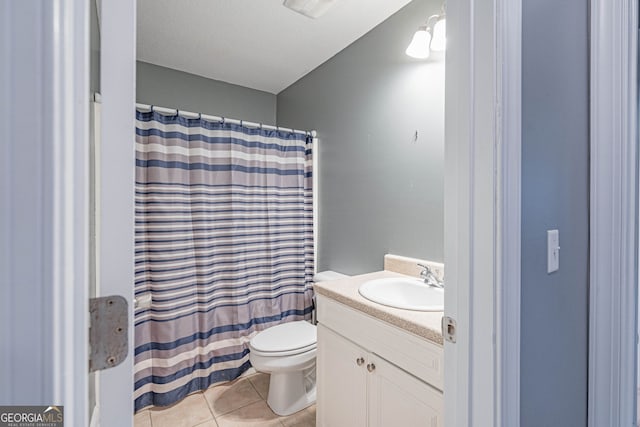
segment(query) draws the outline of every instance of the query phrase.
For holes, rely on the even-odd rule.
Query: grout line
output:
[[[209,401],[205,396],[204,394],[207,389],[201,391],[202,396],[216,424],[217,425],[218,425],[217,421],[216,416],[214,413],[213,409],[209,403]],[[214,385],[213,387],[209,387],[211,388],[215,387]]]
[[[247,379],[249,383],[256,393],[257,393],[261,400],[266,401],[266,399],[264,399],[257,388],[251,380],[250,377],[247,377]],[[258,374],[254,375],[257,376],[257,375]]]
[[[255,401],[254,401],[239,407],[235,409],[220,415],[220,417],[222,417],[226,416],[246,407],[260,402],[260,401],[267,402],[262,399],[259,400]],[[216,419],[215,416],[214,414],[214,419]]]
[[[260,402],[266,402],[266,399],[262,397],[256,386],[250,379],[252,377],[256,377],[262,373],[257,372],[253,374],[245,377],[240,377],[234,381],[238,380],[243,381],[248,381],[251,387],[259,397],[259,400],[248,403],[233,410],[219,415],[219,417],[223,417],[233,413],[253,404]],[[200,394],[203,399],[204,399],[211,416],[216,425],[219,426],[218,418],[217,418],[209,401],[204,395],[207,390],[202,390],[193,394]],[[150,406],[139,412],[147,412],[148,419],[151,427],[153,427],[153,423],[151,415],[151,409],[156,407],[154,406]],[[288,417],[279,417],[278,422],[280,426],[285,427],[284,419]],[[209,388],[212,388],[226,383],[220,383]],[[192,427],[197,427],[203,423],[200,423]],[[176,406],[182,403],[182,401],[175,404]],[[232,381],[226,382],[231,384]]]
[[[241,381],[248,381],[250,385],[254,390],[260,399],[246,404],[225,413],[218,416],[222,417],[232,413],[246,407],[256,403],[262,401],[266,403],[266,400],[262,398],[262,397],[248,377],[242,378],[240,377],[235,380],[228,382]],[[213,417],[217,424],[218,424],[216,416],[210,404],[209,406],[209,401],[205,398],[208,407]],[[203,393],[203,399],[204,397],[204,390]]]

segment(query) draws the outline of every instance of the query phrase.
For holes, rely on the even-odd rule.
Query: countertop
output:
[[[314,288],[316,293],[332,299],[366,314],[419,336],[441,346],[443,342],[441,330],[441,320],[444,312],[423,312],[393,308],[370,301],[359,294],[358,289],[361,284],[369,280],[398,277],[412,277],[386,270],[331,281],[315,283]]]

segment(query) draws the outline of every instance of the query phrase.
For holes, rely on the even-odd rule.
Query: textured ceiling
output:
[[[340,0],[321,18],[313,20],[284,7],[281,0],[138,0],[137,55],[139,60],[215,79],[276,94],[333,56],[407,4],[411,0]]]

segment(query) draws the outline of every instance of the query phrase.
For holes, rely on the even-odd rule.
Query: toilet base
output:
[[[315,363],[314,366],[300,371],[276,372],[271,373],[267,403],[274,413],[281,416],[287,416],[299,411],[315,403],[316,399],[316,390]]]

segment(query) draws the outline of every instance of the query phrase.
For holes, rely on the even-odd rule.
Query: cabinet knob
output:
[[[371,363],[367,365],[367,369],[369,372],[373,372],[375,369],[375,364],[373,363]]]
[[[359,367],[360,366],[364,364],[364,358],[360,357],[356,359],[356,363]]]

